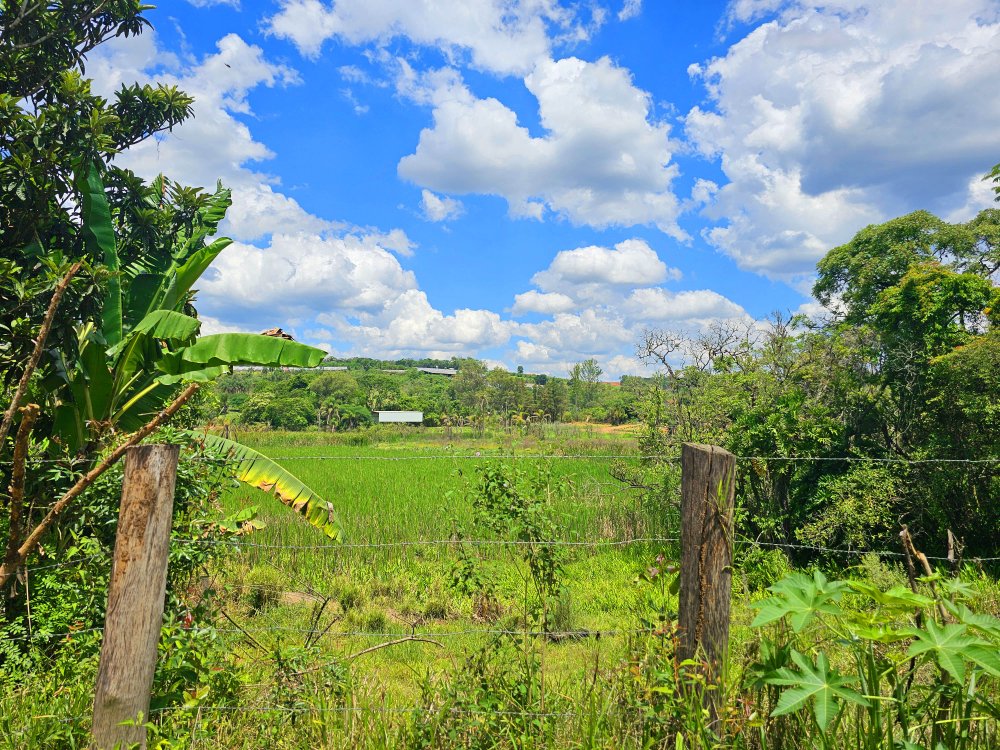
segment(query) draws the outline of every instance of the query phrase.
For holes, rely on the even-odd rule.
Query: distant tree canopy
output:
[[[659,329],[648,330],[638,348],[641,356],[664,367],[662,421],[672,439],[723,444],[739,455],[763,457],[743,466],[740,489],[750,532],[771,541],[865,548],[894,544],[900,523],[907,523],[931,548],[942,549],[948,529],[964,539],[971,550],[995,554],[995,531],[1000,520],[1000,465],[979,460],[1000,458],[1000,340],[997,326],[1000,321],[1000,210],[986,209],[968,222],[949,223],[923,210],[862,229],[848,242],[829,251],[819,264],[814,293],[827,310],[823,321],[774,317],[764,329],[757,323],[719,322],[694,335]]]

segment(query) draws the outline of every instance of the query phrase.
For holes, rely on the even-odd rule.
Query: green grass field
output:
[[[388,433],[388,441],[361,446],[342,445],[324,435],[267,433],[240,436],[252,447],[273,456],[336,506],[347,532],[347,548],[331,545],[315,530],[275,500],[256,490],[236,489],[224,498],[227,513],[255,504],[266,527],[247,539],[248,547],[221,565],[217,587],[240,593],[240,625],[267,643],[308,638],[295,630],[322,629],[330,619],[339,618],[319,643],[333,655],[351,653],[408,633],[439,633],[441,645],[409,643],[371,653],[351,667],[358,682],[382,685],[389,703],[412,700],[429,670],[442,670],[489,638],[488,630],[523,630],[535,627],[526,618],[526,602],[535,600],[520,547],[464,545],[495,593],[496,604],[489,613],[480,612],[475,595],[463,594],[448,585],[456,563],[455,522],[462,526],[467,538],[501,539],[476,528],[470,492],[477,482],[477,469],[498,456],[532,470],[551,469],[548,498],[560,541],[604,542],[676,535],[650,509],[642,507],[640,493],[615,481],[607,472],[613,458],[636,462],[635,445],[627,438],[593,439],[581,433],[559,441],[464,439],[443,443],[441,433]],[[552,629],[559,631],[635,631],[642,592],[634,580],[661,554],[674,556],[676,545],[662,542],[596,547],[559,547],[564,556],[563,593],[553,602]],[[554,678],[582,678],[596,648],[614,653],[625,639],[570,638],[547,646],[547,670]],[[332,597],[320,623],[309,624],[318,599],[309,593]],[[406,546],[358,547],[430,540],[443,543]],[[267,601],[255,611],[251,604]]]
[[[289,508],[263,492],[231,485],[218,500],[220,520],[253,506],[264,528],[232,540],[188,590],[187,603],[212,602],[189,626],[179,625],[183,612],[169,613],[161,643],[149,747],[248,750],[252,748],[680,748],[918,750],[984,750],[998,746],[1000,591],[988,571],[969,565],[958,578],[940,577],[911,592],[901,566],[870,554],[828,574],[843,579],[830,587],[810,569],[791,583],[783,615],[763,628],[752,624],[767,587],[791,571],[784,555],[737,540],[728,675],[719,699],[721,723],[713,723],[693,664],[678,663],[672,643],[678,602],[662,569],[678,559],[675,467],[663,474],[666,491],[650,491],[615,480],[610,469],[640,462],[634,434],[563,426],[539,436],[447,434],[442,430],[385,430],[348,434],[248,432],[238,438],[282,463],[335,506],[346,530],[346,543],[334,544]],[[0,696],[0,748],[85,746],[97,651],[85,659],[66,657]],[[505,508],[484,503],[483,472],[497,480],[512,504],[532,495],[519,526],[501,523]],[[539,569],[552,551],[559,556],[550,584]],[[183,694],[163,694],[173,684],[183,685]],[[796,691],[804,698],[784,714]],[[911,655],[911,643],[931,644]],[[818,715],[837,717],[821,726]],[[819,712],[822,697],[832,714]]]

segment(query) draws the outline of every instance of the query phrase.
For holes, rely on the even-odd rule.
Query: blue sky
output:
[[[959,221],[990,205],[991,192],[979,178],[999,157],[1000,4],[994,0],[880,0],[687,2],[676,0],[173,0],[148,14],[155,31],[100,47],[87,66],[98,90],[109,93],[122,82],[158,80],[177,84],[196,97],[194,120],[119,157],[122,164],[150,177],[160,172],[189,184],[211,186],[219,178],[234,190],[234,204],[223,230],[235,240],[205,276],[198,301],[207,331],[259,330],[277,325],[337,355],[478,357],[512,368],[563,375],[571,363],[595,356],[609,377],[644,372],[632,351],[644,327],[698,332],[721,320],[755,320],[773,311],[813,311],[810,274],[821,255],[865,225],[922,207]]]

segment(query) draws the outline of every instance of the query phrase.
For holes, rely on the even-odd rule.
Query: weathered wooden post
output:
[[[721,676],[728,653],[731,597],[733,521],[736,457],[725,449],[715,446],[686,443],[682,449],[681,555],[679,601],[679,659],[704,659],[707,679],[711,684]],[[717,714],[717,691],[712,691],[706,696],[714,718]]]
[[[94,750],[131,747],[146,748],[146,730],[152,682],[156,664],[164,604],[171,522],[179,446],[148,445],[130,448],[127,453],[119,520],[110,581],[108,602],[95,695],[92,733]]]

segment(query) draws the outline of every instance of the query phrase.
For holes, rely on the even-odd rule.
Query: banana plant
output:
[[[160,176],[144,193],[144,202],[131,217],[119,217],[119,235],[138,236],[145,220],[153,227],[148,234],[157,244],[136,249],[134,241],[127,249],[135,256],[122,263],[113,220],[98,168],[93,162],[76,169],[76,186],[81,195],[82,232],[90,257],[99,259],[108,276],[104,302],[99,321],[84,321],[76,329],[76,352],[54,352],[51,373],[44,383],[55,408],[54,435],[67,452],[81,456],[93,453],[114,433],[136,431],[175,397],[183,383],[211,381],[238,365],[313,367],[322,362],[324,351],[292,341],[255,334],[234,333],[200,336],[200,325],[192,304],[195,283],[230,241],[227,237],[211,240],[231,203],[231,192],[220,186],[209,196],[194,192],[179,196],[185,208],[174,232],[157,231],[157,216],[162,213],[169,184]],[[212,446],[234,456],[234,473],[240,480],[269,491],[330,537],[339,540],[343,533],[332,506],[281,467],[250,449],[219,439],[206,439]]]

